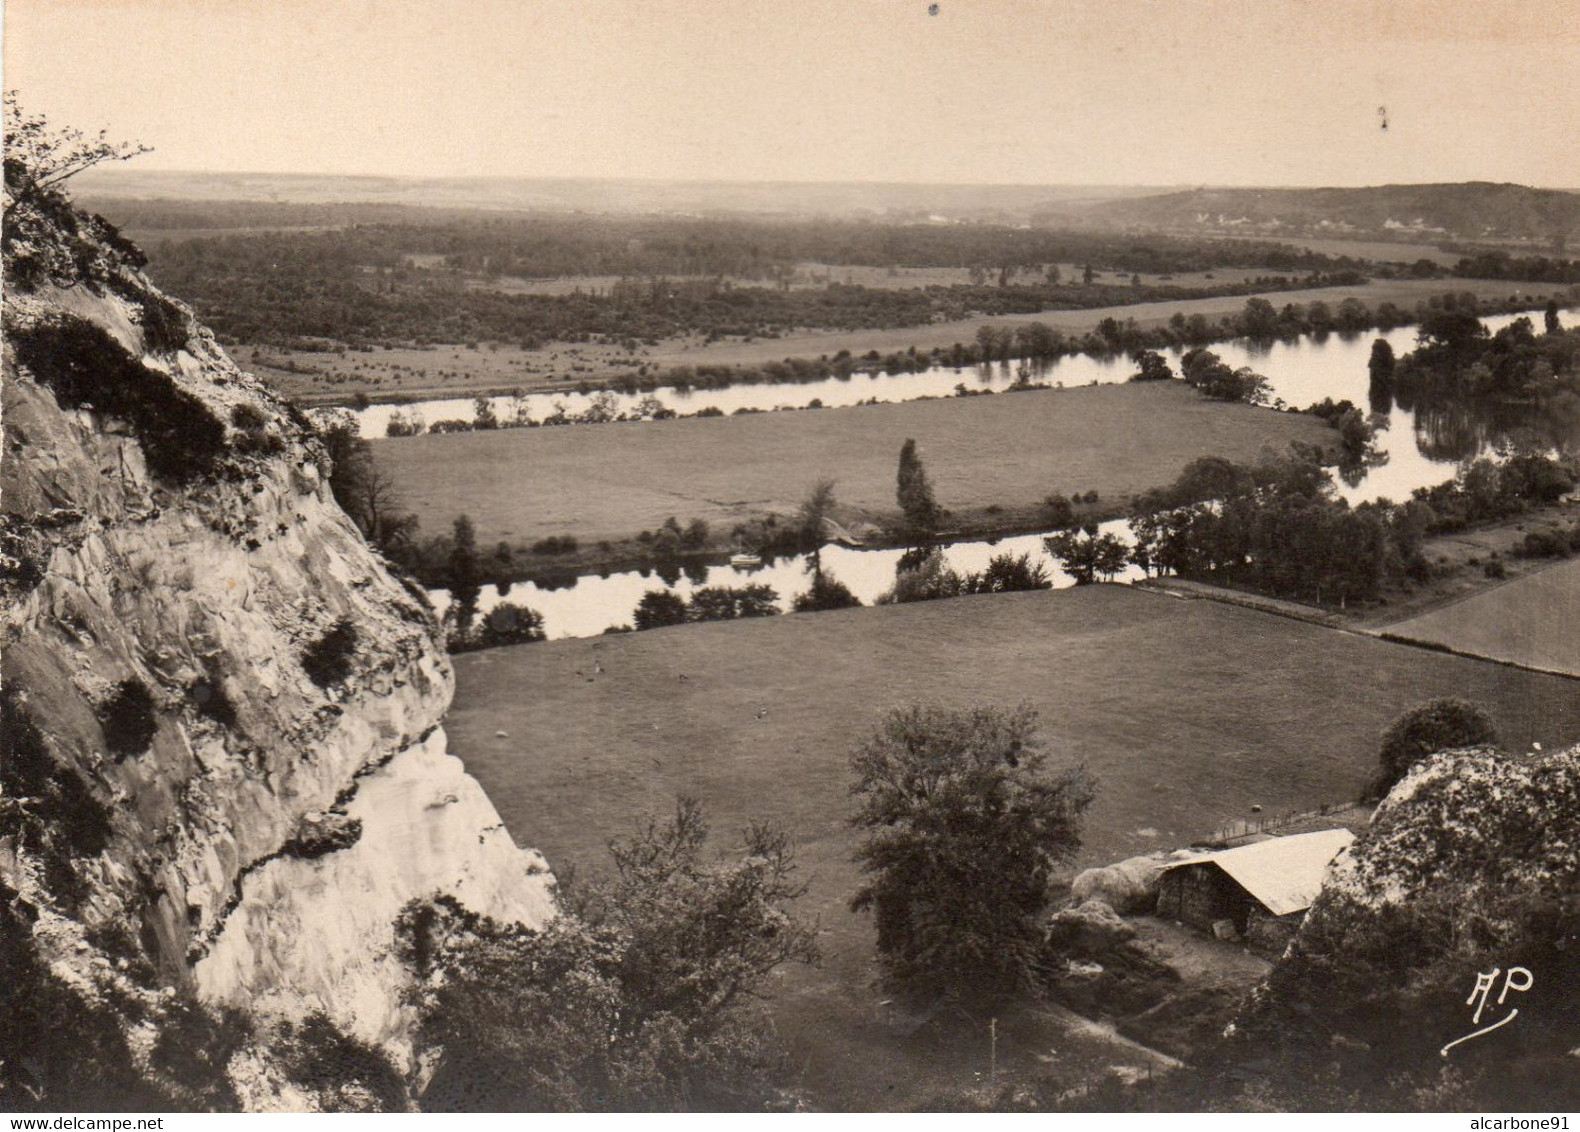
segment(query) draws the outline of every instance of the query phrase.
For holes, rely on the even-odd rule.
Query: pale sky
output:
[[[1580,3],[1567,0],[938,0],[934,15],[927,0],[5,0],[4,84],[52,120],[156,146],[137,166],[148,169],[362,174],[963,183],[1344,185],[1477,179],[1580,188]]]

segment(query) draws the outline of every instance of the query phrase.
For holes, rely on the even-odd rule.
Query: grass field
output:
[[[1098,491],[1100,500],[1117,500],[1171,482],[1189,460],[1208,453],[1246,461],[1268,445],[1282,452],[1291,442],[1328,443],[1333,433],[1314,418],[1208,401],[1178,382],[1098,387],[735,417],[439,435],[374,441],[374,453],[428,533],[442,530],[461,512],[473,516],[481,544],[569,534],[584,542],[625,538],[659,526],[669,516],[700,518],[723,530],[746,517],[793,511],[819,476],[832,476],[840,503],[866,516],[894,513],[897,455],[906,437],[915,438],[940,504],[964,517],[994,505],[1008,513],[1036,511],[1048,494]]]
[[[1041,733],[1054,763],[1085,762],[1098,779],[1098,797],[1088,816],[1082,865],[1185,843],[1260,805],[1267,814],[1353,798],[1373,768],[1379,732],[1400,712],[1433,696],[1456,695],[1486,704],[1511,749],[1580,740],[1580,682],[1459,658],[1204,601],[1185,601],[1119,587],[1091,587],[696,626],[486,651],[457,657],[458,695],[447,723],[453,749],[481,781],[518,841],[542,849],[555,869],[597,870],[606,864],[604,846],[646,810],[664,812],[682,791],[703,800],[719,841],[728,843],[751,817],[770,817],[794,836],[810,887],[801,909],[823,923],[824,967],[787,973],[778,983],[772,1015],[806,1084],[823,1103],[841,1107],[906,1107],[935,1086],[969,1083],[986,1050],[944,1048],[896,1027],[873,984],[872,923],[844,907],[859,878],[852,863],[848,755],[888,709],[915,701],[953,705],[1030,703],[1040,711]],[[1001,1043],[1000,1056],[1074,1055],[1066,1038],[1052,1051],[1027,1047],[1044,1036]]]
[[[1387,626],[1387,631],[1411,639],[1441,644],[1460,651],[1580,676],[1580,559],[1560,562],[1411,619]]]
[[[1287,236],[1280,236],[1277,242],[1306,249],[1320,254],[1338,257],[1348,257],[1386,263],[1414,264],[1423,258],[1444,267],[1452,267],[1465,257],[1462,253],[1445,251],[1433,244],[1380,240]],[[1259,241],[1267,238],[1262,236],[1228,237]]]
[[[460,344],[427,350],[389,349],[334,354],[256,349],[244,344],[233,349],[240,364],[268,379],[275,387],[306,404],[344,402],[360,391],[376,399],[456,396],[481,390],[544,389],[634,373],[641,364],[661,370],[682,365],[758,365],[791,357],[815,358],[845,350],[858,355],[874,349],[886,353],[917,347],[920,351],[972,342],[980,325],[1040,321],[1074,335],[1094,329],[1104,317],[1132,318],[1145,327],[1163,325],[1176,313],[1216,318],[1243,310],[1247,295],[977,318],[913,327],[858,331],[808,331],[768,339],[707,342],[703,335],[672,339],[631,351],[605,345],[550,344],[535,350]],[[1373,281],[1364,285],[1267,293],[1276,306],[1321,300],[1334,307],[1352,295],[1373,307],[1387,300],[1409,310],[1416,302],[1447,291],[1472,291],[1484,298],[1505,298],[1513,294],[1545,297],[1556,290],[1552,285],[1502,281],[1405,279]],[[1181,285],[1212,285],[1205,277],[1180,275],[1173,281]],[[1217,283],[1240,279],[1244,272],[1221,272]],[[281,363],[315,372],[293,372]]]

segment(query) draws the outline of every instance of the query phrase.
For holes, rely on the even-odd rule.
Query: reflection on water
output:
[[[1555,398],[1540,405],[1420,394],[1413,399],[1402,390],[1398,395],[1399,408],[1413,414],[1416,446],[1431,459],[1456,462],[1471,458],[1491,449],[1508,449],[1568,453],[1580,450],[1580,398],[1569,396]]]
[[[761,567],[745,570],[724,565],[672,564],[647,570],[583,576],[567,587],[542,588],[531,582],[514,583],[503,597],[494,586],[486,586],[479,600],[479,612],[485,614],[502,601],[525,605],[542,614],[548,638],[596,636],[615,626],[630,625],[635,607],[646,591],[664,589],[686,598],[703,586],[770,585],[777,593],[781,610],[788,611],[794,598],[810,590],[812,579],[808,554],[767,560]],[[903,548],[855,549],[829,544],[820,551],[823,574],[843,583],[867,606],[892,587]],[[942,549],[946,564],[959,573],[982,571],[998,553],[1025,554],[1044,566],[1057,589],[1075,584],[1044,547],[1045,533],[951,544]],[[1132,541],[1126,520],[1115,520],[1099,528],[1128,544]],[[428,591],[441,613],[450,602],[447,590]],[[1134,581],[1143,575],[1133,566],[1115,580]]]

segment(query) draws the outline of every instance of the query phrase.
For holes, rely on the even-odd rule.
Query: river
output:
[[[646,591],[665,588],[686,598],[700,586],[767,584],[777,592],[783,610],[812,584],[807,558],[803,555],[773,560],[749,571],[724,565],[587,575],[559,588],[518,582],[504,594],[487,585],[478,606],[485,613],[502,601],[525,605],[543,615],[549,638],[592,636],[631,622],[633,610]],[[1372,413],[1379,459],[1335,487],[1352,504],[1383,498],[1403,500],[1415,489],[1451,479],[1462,460],[1487,450],[1506,432],[1530,422],[1485,420],[1467,406],[1418,412],[1396,404],[1384,413]],[[954,395],[956,385],[998,393],[1017,381],[1018,364],[953,369],[940,366],[917,374],[862,374],[801,384],[757,384],[686,393],[666,388],[651,394],[682,414],[710,405],[728,413],[742,407],[768,410],[801,407],[816,399],[828,407]],[[1248,366],[1268,378],[1272,395],[1289,406],[1304,407],[1328,397],[1367,407],[1369,386],[1367,363],[1374,339],[1381,336],[1401,355],[1414,347],[1416,330],[1405,326],[1383,334],[1329,335],[1261,344],[1240,340],[1211,346],[1230,367]],[[822,568],[868,605],[892,586],[900,549],[856,549],[830,545],[821,551]],[[959,572],[981,570],[993,554],[1028,553],[1046,568],[1056,587],[1074,584],[1047,552],[1040,534],[956,543],[943,549],[947,563]],[[1074,355],[1033,368],[1035,380],[1064,387],[1127,381],[1134,368],[1127,359]],[[576,393],[526,397],[529,413],[551,412],[556,401],[575,413],[588,399]],[[427,402],[418,407],[430,423],[445,416],[472,417],[471,400]],[[379,435],[393,406],[374,406],[359,413],[365,435]],[[1106,523],[1102,529],[1130,542],[1126,521]],[[1494,332],[1521,316],[1504,314],[1483,321]],[[616,395],[623,412],[645,395]],[[450,600],[444,589],[431,592],[441,610]],[[512,399],[500,398],[495,411],[505,413]],[[1133,580],[1141,574],[1133,568],[1118,580]],[[1177,370],[1180,350],[1174,350],[1169,361]]]
[[[780,611],[788,611],[794,598],[809,591],[812,578],[807,554],[765,560],[763,566],[746,569],[719,564],[585,575],[566,586],[545,588],[531,582],[517,582],[502,595],[494,584],[485,586],[477,607],[484,615],[503,601],[527,607],[543,615],[545,631],[549,638],[598,636],[611,627],[631,624],[633,612],[644,593],[662,588],[686,598],[703,586],[770,585],[778,595]],[[866,606],[893,587],[902,548],[860,549],[830,544],[820,551],[823,573],[843,583]],[[1056,589],[1075,584],[1047,551],[1043,541],[1050,532],[956,543],[943,547],[944,562],[959,573],[981,571],[994,555],[1026,553],[1045,567]],[[1116,520],[1101,525],[1100,530],[1131,543],[1127,520]],[[428,591],[441,613],[450,602],[447,590]],[[1139,568],[1131,566],[1115,580],[1133,581],[1143,577]]]
[[[648,393],[610,393],[617,413],[632,413],[643,398],[652,397],[682,416],[713,408],[727,415],[742,410],[770,411],[803,408],[815,402],[830,409],[875,401],[885,403],[954,396],[960,387],[993,394],[1007,390],[1023,371],[1035,381],[1060,388],[1127,382],[1135,369],[1127,358],[1072,355],[1051,361],[956,368],[938,366],[916,373],[873,373],[801,383],[741,384],[713,390],[683,390],[665,386]],[[1210,346],[1230,367],[1248,366],[1268,379],[1271,395],[1291,408],[1305,408],[1328,397],[1366,407],[1369,382],[1367,362],[1375,338],[1384,338],[1400,356],[1415,347],[1416,328],[1404,326],[1385,333],[1332,334],[1266,343],[1236,340]],[[1380,498],[1405,499],[1415,488],[1437,484],[1452,476],[1458,462],[1492,443],[1492,431],[1430,413],[1419,421],[1415,412],[1395,405],[1391,413],[1377,418],[1376,449],[1383,460],[1357,481],[1341,486],[1341,493],[1353,503]],[[447,399],[401,405],[377,405],[355,411],[363,437],[384,437],[392,414],[417,415],[428,425],[444,419],[473,420],[474,399]],[[495,413],[503,420],[520,410],[539,422],[562,408],[570,417],[585,412],[596,395],[568,392],[491,398]],[[1495,332],[1521,315],[1507,314],[1483,320]],[[1165,352],[1177,372],[1183,348]]]

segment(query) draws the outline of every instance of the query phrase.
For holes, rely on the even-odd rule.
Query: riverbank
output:
[[[1209,401],[1182,383],[1165,382],[1035,391],[986,397],[720,418],[431,435],[373,442],[374,457],[427,534],[443,533],[461,513],[472,516],[480,546],[525,546],[550,536],[573,537],[583,549],[576,560],[543,560],[544,573],[619,565],[618,545],[675,517],[682,526],[701,518],[716,538],[768,514],[791,517],[817,479],[834,478],[841,523],[891,525],[897,516],[894,480],[900,446],[913,437],[953,531],[982,534],[1043,529],[1050,524],[1045,501],[1050,494],[1092,496],[1077,517],[1088,519],[1123,514],[1136,494],[1170,483],[1191,460],[1209,454],[1242,463],[1298,443],[1331,448],[1336,434],[1314,417]],[[607,559],[594,565],[585,548]]]
[[[1240,313],[1249,298],[1263,297],[1280,309],[1287,304],[1327,303],[1332,310],[1351,297],[1373,309],[1387,301],[1411,316],[1415,304],[1448,291],[1471,292],[1484,301],[1518,299],[1532,308],[1560,290],[1556,285],[1495,280],[1429,279],[1382,279],[1356,285],[1231,294],[1208,298],[980,317],[928,325],[857,331],[806,331],[769,339],[708,341],[701,335],[627,347],[598,344],[553,343],[537,349],[479,343],[403,349],[378,348],[347,353],[264,350],[243,343],[230,348],[239,364],[303,406],[349,405],[364,397],[368,403],[395,404],[434,399],[603,388],[642,372],[641,380],[659,384],[668,370],[704,367],[758,367],[790,359],[832,358],[839,354],[930,352],[973,342],[982,325],[1014,327],[1037,321],[1073,338],[1095,331],[1104,319],[1133,320],[1142,331],[1164,327],[1175,314],[1212,321]]]

